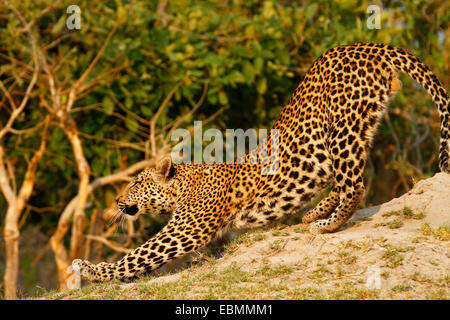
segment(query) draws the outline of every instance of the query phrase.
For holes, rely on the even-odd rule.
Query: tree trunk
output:
[[[57,268],[58,276],[58,286],[60,291],[67,289],[66,282],[68,275],[66,272],[67,268],[70,264],[69,258],[65,247],[63,241],[65,235],[69,229],[69,221],[72,214],[77,201],[76,196],[67,206],[63,212],[58,223],[56,231],[50,239],[50,245],[53,251]]]
[[[80,179],[77,196],[78,200],[75,208],[71,239],[70,256],[71,260],[78,258],[81,258],[83,238],[83,232],[85,216],[85,210],[87,199],[89,195],[89,187],[90,167],[84,155],[81,141],[79,137],[76,125],[71,119],[68,119],[66,128],[64,130],[72,146],[77,166],[79,179]]]
[[[35,173],[39,162],[45,152],[47,131],[50,119],[47,115],[45,122],[39,150],[36,151],[28,165],[23,182],[18,194],[15,195],[8,181],[8,175],[6,172],[4,160],[5,153],[3,148],[0,144],[0,187],[8,203],[8,207],[5,219],[4,235],[6,248],[6,268],[4,277],[5,295],[5,299],[16,299],[17,282],[19,271],[19,239],[20,235],[18,223],[21,213],[30,197],[33,190]],[[12,180],[16,177],[10,177]]]
[[[19,237],[20,235],[18,227],[18,220],[19,212],[17,212],[17,205],[15,199],[8,207],[6,215],[4,231],[4,235],[6,251],[6,268],[4,276],[5,298],[7,300],[17,299],[16,293],[19,265]]]

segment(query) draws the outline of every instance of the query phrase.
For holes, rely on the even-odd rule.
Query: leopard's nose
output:
[[[132,205],[130,206],[125,206],[123,210],[124,213],[132,216],[136,214],[139,210],[138,206],[136,205]]]

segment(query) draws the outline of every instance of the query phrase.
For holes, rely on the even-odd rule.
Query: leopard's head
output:
[[[155,168],[147,169],[138,174],[120,193],[116,199],[117,208],[119,214],[124,214],[127,219],[134,220],[140,215],[145,213],[154,214],[171,214],[175,208],[180,180],[175,178],[176,172],[176,168],[172,161],[171,156],[163,157],[157,164]]]

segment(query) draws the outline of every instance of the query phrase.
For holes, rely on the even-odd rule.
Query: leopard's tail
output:
[[[403,72],[407,74],[424,88],[431,96],[438,109],[440,120],[440,135],[439,166],[441,171],[448,173],[450,173],[450,132],[450,111],[449,100],[446,89],[445,89],[437,78],[428,67],[413,55],[403,49],[386,46],[386,52],[388,59],[392,64],[396,70]]]

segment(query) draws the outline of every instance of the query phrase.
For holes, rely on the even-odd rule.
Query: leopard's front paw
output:
[[[72,268],[77,274],[81,276],[81,278],[85,279],[89,281],[96,281],[95,276],[93,272],[93,267],[94,265],[88,261],[87,260],[75,259],[72,263]]]

